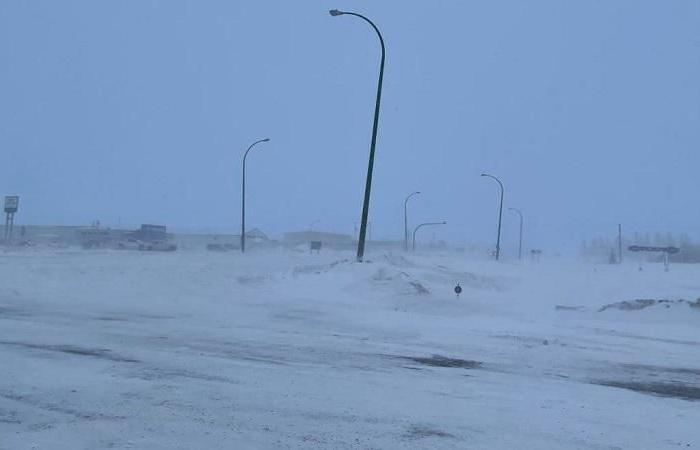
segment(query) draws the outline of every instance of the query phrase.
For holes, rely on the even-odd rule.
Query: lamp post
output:
[[[522,213],[519,209],[515,208],[509,208],[509,210],[516,212],[519,216],[520,220],[519,229],[519,239],[518,256],[519,260],[522,260],[522,247],[523,225],[523,217]]]
[[[357,17],[367,22],[374,30],[377,34],[381,47],[381,57],[377,91],[372,135],[365,189],[357,253],[357,261],[362,262],[364,254],[366,232],[370,198],[374,159],[378,127],[384,69],[385,59],[385,47],[383,38],[379,30],[373,22],[366,17],[358,13],[341,11],[334,9],[329,11],[331,16],[349,15]]]
[[[500,257],[500,241],[501,231],[502,213],[504,192],[504,188],[502,182],[496,177],[490,174],[482,173],[481,176],[484,177],[488,177],[493,179],[499,183],[500,189],[500,200],[499,215],[497,236],[496,251],[496,260],[498,261]]]
[[[412,250],[415,251],[416,243],[416,234],[419,229],[424,226],[444,225],[448,223],[444,220],[443,222],[439,222],[423,223],[416,226],[413,232],[413,235]]]
[[[623,253],[622,252],[622,229],[621,224],[618,224],[618,264],[622,264]]]
[[[407,204],[410,198],[414,196],[415,195],[420,194],[420,191],[416,191],[408,195],[405,200],[404,205],[404,226],[405,224],[404,231],[404,250],[408,252],[408,231],[407,208]]]
[[[244,253],[245,251],[245,201],[246,197],[245,193],[246,189],[246,159],[248,154],[253,147],[262,142],[267,142],[271,139],[266,138],[257,141],[250,145],[250,146],[246,151],[244,155],[242,166],[242,194],[241,227],[241,252]]]

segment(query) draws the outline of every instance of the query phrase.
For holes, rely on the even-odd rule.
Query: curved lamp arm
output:
[[[444,221],[442,222],[437,222],[423,223],[416,226],[413,232],[413,245],[412,247],[415,252],[416,235],[417,231],[421,228],[425,226],[440,225],[444,225],[448,222]]]

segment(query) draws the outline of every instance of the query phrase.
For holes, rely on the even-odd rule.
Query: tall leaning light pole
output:
[[[408,231],[407,208],[407,204],[410,198],[421,193],[419,190],[408,195],[405,200],[404,205],[404,226],[405,224],[404,231],[404,250],[408,252]]]
[[[250,150],[258,144],[263,142],[267,142],[271,139],[266,138],[257,141],[250,145],[250,146],[246,151],[244,155],[242,166],[242,184],[241,225],[241,252],[244,253],[245,251],[245,220],[246,180],[246,159]]]
[[[522,260],[522,249],[523,227],[523,215],[521,211],[519,209],[515,208],[509,208],[510,211],[512,211],[516,212],[519,216],[520,221],[519,228],[519,237],[518,256],[519,260]]]
[[[377,91],[374,117],[371,143],[363,206],[357,252],[357,261],[362,262],[364,254],[365,243],[371,188],[373,169],[375,151],[378,127],[382,88],[385,60],[385,46],[383,38],[379,30],[373,22],[366,17],[358,13],[342,11],[335,9],[329,11],[331,16],[349,15],[357,17],[367,22],[374,30],[377,34],[381,47],[381,57]]]
[[[429,226],[444,225],[448,222],[444,221],[442,222],[437,222],[423,223],[416,226],[413,232],[412,246],[412,250],[415,251],[416,245],[416,234],[419,229],[425,226]]]
[[[500,241],[501,233],[502,213],[504,193],[504,188],[502,182],[496,177],[490,174],[482,173],[481,176],[484,177],[488,177],[493,179],[497,181],[500,187],[500,200],[499,215],[497,236],[496,251],[496,260],[498,261],[500,257]]]

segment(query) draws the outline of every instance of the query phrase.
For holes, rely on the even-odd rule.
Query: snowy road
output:
[[[430,255],[370,254],[371,263],[354,264],[349,253],[310,254],[276,251],[240,255],[183,251],[170,254],[28,250],[0,254],[0,449],[192,448],[461,448],[488,449],[539,448],[621,449],[700,448],[700,308],[684,303],[663,304],[632,311],[600,308],[611,303],[641,299],[683,299],[693,302],[700,296],[700,267],[676,265],[669,274],[651,265],[641,272],[634,266],[596,266],[564,261],[522,265],[468,260],[457,254]],[[451,291],[456,281],[465,289],[458,300]]]

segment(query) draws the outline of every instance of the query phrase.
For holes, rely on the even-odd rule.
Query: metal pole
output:
[[[519,241],[518,254],[519,260],[522,260],[522,247],[523,225],[523,217],[522,213],[519,209],[515,208],[509,208],[509,210],[511,210],[515,212],[519,215],[520,220],[519,231]]]
[[[241,221],[241,252],[244,253],[245,251],[245,216],[246,182],[246,160],[247,156],[251,149],[259,143],[263,142],[267,142],[271,139],[266,138],[257,141],[250,145],[250,146],[246,151],[244,155],[242,167],[242,188]]]
[[[496,260],[498,261],[500,257],[500,239],[501,235],[502,213],[504,193],[504,188],[502,182],[496,177],[492,175],[483,173],[480,175],[483,177],[488,177],[493,179],[497,181],[500,187],[500,199],[499,216],[497,237],[496,250]]]
[[[420,191],[416,191],[408,195],[405,200],[404,205],[404,250],[408,252],[408,230],[407,209],[407,205],[408,201],[411,197],[415,195],[420,194]]]
[[[424,226],[440,225],[444,225],[448,223],[444,220],[443,222],[423,223],[416,226],[413,232],[413,237],[412,250],[415,251],[416,245],[416,234],[419,229]]]
[[[618,224],[618,238],[619,256],[618,260],[619,264],[622,264],[622,235],[621,224]]]
[[[13,232],[14,226],[14,213],[11,213],[10,218],[10,223],[8,239],[11,243],[12,239]]]
[[[376,100],[371,143],[366,182],[361,220],[360,233],[357,252],[357,261],[362,262],[364,254],[367,226],[373,169],[375,151],[378,128],[382,88],[384,72],[385,58],[385,46],[383,38],[379,30],[373,22],[361,14],[350,12],[339,11],[334,9],[329,11],[331,16],[350,15],[358,17],[370,24],[377,34],[381,47],[381,58]]]

